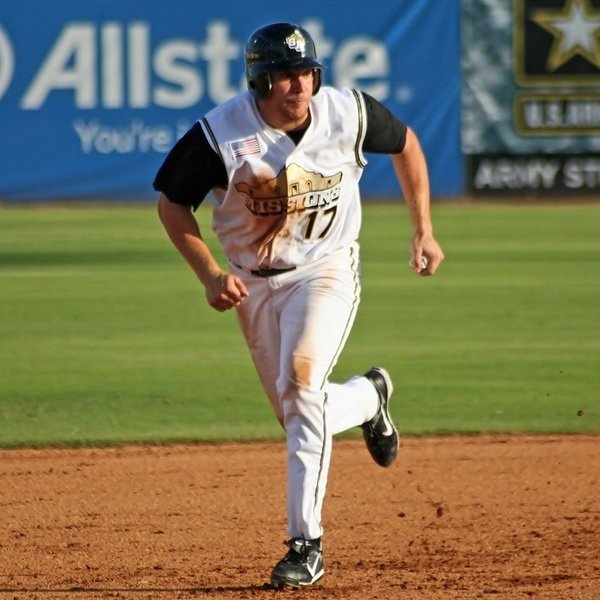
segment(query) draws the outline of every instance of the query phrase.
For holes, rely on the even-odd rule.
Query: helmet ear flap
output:
[[[321,70],[319,69],[314,69],[313,72],[313,96],[317,94],[321,86],[322,81]]]
[[[260,74],[253,78],[248,78],[248,86],[250,91],[256,99],[261,99],[265,98],[270,95],[272,87],[272,83],[270,73],[266,72]]]

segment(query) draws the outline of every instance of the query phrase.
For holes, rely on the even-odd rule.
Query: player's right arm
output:
[[[158,211],[159,217],[171,241],[176,248],[192,269],[205,288],[206,296],[209,305],[219,311],[224,311],[239,305],[248,294],[246,287],[238,277],[223,270],[213,256],[209,248],[202,237],[197,221],[192,212],[190,207],[171,202],[162,192],[158,204]]]
[[[202,237],[198,223],[192,211],[196,209],[212,187],[227,185],[227,177],[223,164],[208,143],[200,126],[196,124],[178,141],[166,158],[158,172],[154,182],[154,187],[160,194],[158,205],[159,217],[171,241],[192,269],[205,288],[207,300],[210,306],[222,312],[238,305],[248,294],[247,289],[239,278],[223,270],[213,256],[209,248]]]

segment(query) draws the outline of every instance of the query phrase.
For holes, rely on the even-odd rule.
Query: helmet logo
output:
[[[300,53],[304,54],[306,46],[306,40],[300,31],[296,29],[293,33],[286,38],[285,43],[291,50],[295,50]]]

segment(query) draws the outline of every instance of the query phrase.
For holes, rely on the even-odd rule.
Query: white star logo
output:
[[[547,66],[550,71],[554,71],[576,55],[580,55],[600,69],[600,10],[593,10],[588,0],[567,0],[562,10],[537,10],[532,15],[532,20],[554,36],[554,41],[548,57]]]

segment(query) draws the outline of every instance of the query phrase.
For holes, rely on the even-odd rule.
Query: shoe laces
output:
[[[292,552],[307,560],[311,549],[320,550],[320,539],[318,538],[313,540],[302,538],[291,538],[283,543],[288,546],[290,550],[286,558],[291,558],[291,552]]]

